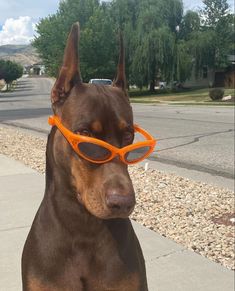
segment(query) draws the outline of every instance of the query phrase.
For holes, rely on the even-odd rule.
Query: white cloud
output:
[[[13,18],[15,19],[23,15],[28,15],[33,18],[31,19],[36,19],[43,18],[51,14],[55,13],[58,8],[58,7],[60,0],[42,0],[38,1],[32,0],[0,0],[0,22],[1,26],[8,18]]]
[[[30,40],[32,40],[35,33],[34,28],[35,30],[35,24],[29,16],[20,16],[20,17],[16,19],[10,18],[7,19],[2,27],[2,29],[0,32],[0,45],[11,44],[29,44]]]

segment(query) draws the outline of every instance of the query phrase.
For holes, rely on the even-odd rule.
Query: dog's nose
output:
[[[111,189],[106,192],[106,204],[108,208],[112,211],[112,213],[120,215],[129,215],[133,209],[135,205],[135,197],[134,193],[122,194],[116,189]]]

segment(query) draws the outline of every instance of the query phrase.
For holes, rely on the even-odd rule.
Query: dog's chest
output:
[[[138,273],[128,270],[128,269],[114,249],[107,248],[102,250],[95,247],[92,249],[83,249],[83,252],[79,251],[74,255],[72,259],[68,260],[65,268],[64,277],[65,275],[64,281],[73,282],[72,284],[82,284],[84,290],[89,291],[139,291],[139,278]]]

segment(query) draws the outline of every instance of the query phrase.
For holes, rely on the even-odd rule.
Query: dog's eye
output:
[[[91,132],[87,129],[80,129],[76,131],[75,132],[75,133],[80,135],[87,136],[91,136]]]

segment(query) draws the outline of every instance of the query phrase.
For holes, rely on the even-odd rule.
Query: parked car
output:
[[[108,79],[90,79],[89,83],[93,84],[102,85],[112,85],[112,80]]]

